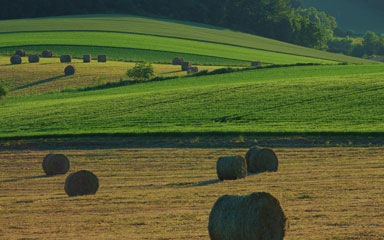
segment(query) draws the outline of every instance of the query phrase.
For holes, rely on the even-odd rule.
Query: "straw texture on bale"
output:
[[[194,73],[200,72],[199,71],[198,67],[192,67],[188,69],[190,70],[189,71],[193,72]]]
[[[60,58],[61,63],[70,63],[72,59],[73,58],[69,55],[62,55]]]
[[[70,167],[70,163],[68,159],[65,155],[61,154],[48,154],[44,159],[42,165],[44,171],[47,175],[51,175],[64,174],[68,172]]]
[[[37,55],[29,55],[28,57],[29,63],[38,63],[40,61],[40,57]]]
[[[53,52],[50,50],[44,50],[42,53],[42,57],[47,58],[51,58],[53,56]]]
[[[98,62],[107,62],[107,56],[105,55],[98,55]]]
[[[98,177],[91,172],[85,170],[81,170],[83,171],[76,172],[69,175],[66,180],[65,185],[65,191],[68,195],[69,196],[78,196],[94,194],[96,193],[99,187]]]
[[[260,61],[255,61],[257,62],[252,62],[252,64],[250,65],[255,66],[261,66],[262,64],[262,62]]]
[[[20,64],[22,63],[22,59],[19,55],[15,55],[11,57],[10,60],[11,64]]]
[[[234,196],[226,195],[219,198],[216,202],[210,214],[208,227],[210,238],[212,240],[280,240],[284,239],[285,233],[286,218],[278,200],[269,193],[261,192],[245,196]]]
[[[217,170],[218,178],[221,180],[234,180],[244,178],[247,176],[247,168],[246,161],[243,157],[239,156],[229,156],[227,157],[220,157],[217,162]]]
[[[70,65],[66,67],[64,71],[65,75],[67,76],[75,74],[76,71],[74,66]]]
[[[92,58],[91,59],[91,55],[87,54],[88,55],[83,55],[83,62],[86,63],[90,63]]]
[[[191,67],[192,66],[191,62],[184,62],[180,65],[182,66],[182,71],[188,71]]]
[[[21,57],[25,57],[26,55],[26,53],[24,49],[19,49],[15,51],[15,55],[17,55]]]
[[[247,152],[245,157],[247,162],[248,171],[256,173],[265,172],[276,172],[278,169],[278,159],[276,155],[273,150],[267,148],[253,147]]]
[[[184,59],[180,57],[175,57],[173,60],[172,64],[175,65],[181,65],[184,61]]]

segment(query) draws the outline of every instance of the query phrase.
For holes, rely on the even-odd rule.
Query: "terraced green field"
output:
[[[382,120],[384,99],[384,65],[335,65],[333,66],[314,66],[261,69],[243,72],[191,78],[186,78],[140,84],[116,88],[85,92],[56,93],[18,97],[10,97],[1,103],[2,114],[0,120],[1,128],[0,137],[74,134],[131,133],[141,134],[150,133],[208,133],[212,132],[227,133],[231,132],[240,133],[279,133],[334,132],[346,133],[353,132],[384,132],[384,124]]]
[[[150,37],[166,37],[170,42],[177,41],[169,38],[178,38],[178,42],[183,39],[186,46],[177,46],[187,50],[185,53],[192,54],[197,54],[198,51],[210,52],[214,52],[216,56],[223,53],[218,53],[219,50],[228,49],[227,47],[219,45],[217,43],[233,46],[237,49],[241,47],[249,50],[241,50],[247,54],[246,59],[268,61],[251,54],[260,53],[253,50],[259,50],[266,51],[270,53],[281,53],[340,62],[361,63],[374,63],[372,61],[344,56],[306,48],[294,45],[252,35],[211,26],[185,22],[180,22],[161,19],[154,19],[125,15],[87,15],[85,16],[55,17],[51,18],[14,20],[0,21],[0,32],[2,35],[1,39],[6,38],[10,32],[39,32],[44,31],[51,32],[55,31],[57,35],[53,34],[53,37],[60,36],[59,31],[70,31],[77,30],[84,31],[119,32],[126,33],[143,34],[148,36],[135,36],[144,40],[154,39]],[[86,37],[88,43],[82,43],[89,46],[93,46],[92,42],[96,41],[95,45],[102,40]],[[12,38],[5,46],[14,46],[16,38]],[[36,43],[41,45],[43,41],[53,43],[48,39],[42,38]],[[23,44],[32,45],[29,41],[20,40]],[[148,49],[159,49],[161,46],[152,46]],[[193,39],[192,48],[187,44]],[[217,50],[212,50],[210,43],[214,45]],[[195,41],[207,43],[201,45]],[[195,46],[204,46],[203,49]],[[301,60],[295,59],[294,63]],[[36,34],[43,36],[41,32]],[[172,50],[166,47],[167,51]],[[237,57],[229,56],[232,59]],[[164,50],[164,45],[160,48]],[[130,46],[124,46],[130,49]],[[269,60],[269,62],[278,63],[274,62]]]
[[[319,59],[259,50],[213,43],[163,37],[123,33],[99,32],[31,32],[29,33],[11,33],[1,35],[0,42],[0,47],[8,47],[33,45],[67,45],[105,47],[127,48],[166,52],[172,52],[176,56],[185,53],[189,54],[192,53],[196,55],[247,61],[256,61],[261,60],[266,63],[275,64],[313,63],[335,63],[331,61]],[[169,62],[172,58],[167,57]]]

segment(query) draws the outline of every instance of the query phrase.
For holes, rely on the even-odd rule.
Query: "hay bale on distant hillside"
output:
[[[190,62],[184,62],[180,65],[182,66],[182,71],[187,71],[192,67],[192,63]]]
[[[26,55],[26,53],[24,49],[19,49],[15,51],[15,55],[17,55],[21,57],[25,57]]]
[[[252,62],[251,65],[252,66],[262,66],[262,62],[260,61],[254,61],[256,62]]]
[[[29,55],[28,57],[29,63],[39,63],[40,59],[41,58],[37,55]]]
[[[173,65],[181,65],[184,61],[184,59],[180,57],[175,57],[172,62]]]
[[[247,175],[247,168],[246,161],[243,157],[239,156],[230,156],[226,157],[220,157],[217,162],[217,170],[218,178],[221,180],[234,180],[242,178],[245,178]]]
[[[234,196],[226,195],[219,198],[214,205],[209,217],[209,222],[208,227],[210,238],[212,240],[280,240],[284,239],[285,233],[286,218],[278,200],[269,193],[262,192],[244,196]]]
[[[66,180],[65,185],[65,191],[68,195],[69,196],[80,196],[84,195],[95,194],[99,188],[99,184],[97,176],[92,173],[92,172],[84,170],[81,170],[83,171],[76,172],[69,175]]]
[[[264,172],[268,171],[269,172],[276,172],[278,169],[278,159],[276,155],[273,150],[267,148],[253,147],[247,152],[245,157],[247,162],[248,171],[256,173]]]
[[[98,55],[98,62],[107,62],[107,56],[105,55]]]
[[[61,154],[48,154],[44,159],[42,163],[42,166],[44,171],[47,175],[51,175],[64,174],[68,172],[70,167],[70,163],[68,159],[65,155]]]
[[[53,56],[53,52],[50,50],[44,50],[42,53],[42,57],[47,58],[51,58]]]
[[[83,55],[83,62],[86,63],[90,63],[92,58],[90,54],[86,54],[88,55]]]
[[[74,66],[70,65],[66,67],[64,71],[65,75],[68,76],[70,75],[74,75],[76,71]]]
[[[60,58],[61,63],[70,63],[72,59],[73,58],[69,55],[62,55]]]
[[[15,55],[11,57],[10,60],[11,64],[20,64],[22,63],[22,59],[19,55]]]
[[[197,67],[190,67],[189,70],[190,72],[195,73],[199,72],[199,68]]]

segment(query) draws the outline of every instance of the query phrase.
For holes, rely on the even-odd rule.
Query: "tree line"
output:
[[[323,49],[327,49],[327,42],[333,34],[336,24],[335,19],[313,8],[307,9],[303,8],[300,0],[185,0],[73,0],[3,0],[2,8],[0,8],[0,19],[7,19],[28,18],[52,16],[80,14],[111,13],[118,13],[164,17],[173,19],[191,21],[229,28],[308,47]]]

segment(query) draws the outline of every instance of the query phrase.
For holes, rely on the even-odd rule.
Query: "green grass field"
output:
[[[0,121],[1,126],[0,137],[52,135],[75,134],[132,133],[136,134],[157,133],[207,133],[211,132],[230,133],[230,132],[241,133],[331,132],[347,133],[354,132],[384,132],[384,124],[381,117],[384,113],[382,106],[384,102],[384,65],[333,65],[329,66],[310,66],[274,68],[208,76],[176,79],[87,92],[79,91],[7,98],[1,102],[2,114]]]
[[[222,46],[222,44],[230,45],[240,51],[239,47],[248,48],[248,50],[244,50],[247,58],[253,60],[256,56],[250,56],[254,50],[268,51],[270,54],[275,53],[281,53],[340,62],[361,63],[374,63],[372,61],[319,51],[252,35],[211,26],[160,19],[154,19],[125,15],[88,15],[84,16],[57,17],[51,18],[12,20],[0,21],[0,33],[5,34],[0,38],[9,40],[8,36],[22,36],[28,32],[36,32],[47,31],[48,36],[51,36],[58,41],[62,41],[58,36],[66,33],[61,33],[56,31],[68,31],[73,30],[106,32],[111,31],[128,33],[143,34],[148,36],[135,36],[141,39],[152,39],[157,36],[156,40],[161,40],[161,36],[172,42],[176,41],[178,42],[183,39],[187,45],[193,40],[193,45],[191,49],[186,46],[174,46],[177,48],[182,48],[191,50],[190,54],[196,54],[194,51],[212,52],[211,44],[221,50],[228,49],[228,46]],[[14,45],[14,41],[19,41],[23,42],[23,39],[18,40],[12,37],[6,46],[10,46]],[[102,39],[97,39],[91,38],[86,45],[90,45],[94,41],[102,41]],[[12,32],[25,32],[20,35],[7,35]],[[42,37],[38,41],[47,42],[52,41]],[[25,38],[23,44],[31,45]],[[203,49],[196,48],[195,46],[204,46]],[[35,33],[35,34],[43,36],[43,33]],[[195,41],[205,42],[205,44],[199,43]],[[91,35],[97,33],[87,32]],[[87,40],[91,37],[84,36]],[[154,46],[157,49],[161,46]],[[178,40],[174,39],[169,38],[179,38]],[[113,39],[119,42],[119,39]],[[215,51],[215,57],[218,53]],[[221,51],[220,54],[226,54]]]

